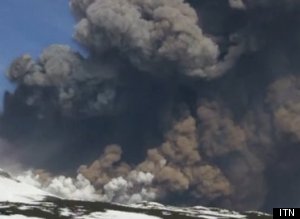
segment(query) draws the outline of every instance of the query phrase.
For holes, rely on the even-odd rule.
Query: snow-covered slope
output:
[[[5,172],[1,170],[0,171],[0,201],[3,202],[17,202],[30,203],[43,200],[46,196],[50,196],[51,195],[41,190],[34,187],[18,181],[13,179]]]
[[[238,219],[253,219],[260,218],[262,219],[273,218],[269,215],[253,212],[239,213],[222,209],[210,208],[199,206],[182,208],[162,205],[157,203],[144,203],[132,205],[121,205],[109,203],[97,202],[76,201],[72,200],[63,200],[49,194],[36,188],[14,179],[7,173],[0,169],[0,219],[10,218],[14,219],[35,218],[57,219],[61,218],[84,219],[197,219],[201,218],[206,219],[223,219],[227,218]]]

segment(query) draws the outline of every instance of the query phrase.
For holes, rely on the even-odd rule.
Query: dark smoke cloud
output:
[[[75,38],[81,43],[98,53],[102,53],[108,50],[117,49],[121,54],[126,56],[135,66],[141,70],[146,71],[161,77],[178,72],[188,76],[195,76],[211,78],[221,74],[232,66],[237,56],[241,53],[242,45],[234,46],[224,60],[218,63],[219,51],[218,45],[214,41],[204,34],[201,28],[197,25],[199,21],[195,9],[182,0],[139,1],[135,0],[93,1],[79,1],[75,0],[71,2],[71,7],[82,15],[80,20],[76,27]]]
[[[51,98],[55,102],[56,106],[63,114],[70,115],[100,115],[111,111],[115,104],[117,84],[116,80],[117,74],[118,62],[110,65],[101,63],[101,61],[95,62],[91,60],[86,60],[78,54],[74,52],[67,46],[53,45],[43,51],[36,63],[29,55],[24,55],[14,61],[9,71],[9,76],[11,80],[23,84],[27,86],[36,87],[36,91],[26,100],[29,105],[35,105],[42,101],[45,96],[46,90],[50,88],[52,93]]]
[[[160,200],[170,203],[189,204],[204,204],[239,209],[269,209],[274,206],[298,204],[299,161],[300,123],[299,61],[300,57],[300,29],[299,2],[295,0],[142,0],[71,0],[70,4],[78,21],[75,30],[75,39],[89,50],[89,57],[84,57],[64,45],[51,45],[35,60],[28,55],[23,55],[14,61],[8,71],[8,76],[17,86],[16,91],[5,96],[5,108],[0,124],[0,135],[13,145],[11,150],[19,151],[21,161],[25,164],[46,169],[33,172],[40,184],[48,189],[59,188],[58,194],[65,194],[65,188],[54,186],[59,182],[67,182],[76,192],[85,187],[99,200],[126,202],[145,200]],[[79,165],[77,179],[53,176],[47,172],[61,174],[73,172]]]

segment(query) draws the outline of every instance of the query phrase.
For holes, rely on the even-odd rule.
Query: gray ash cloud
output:
[[[150,197],[167,202],[174,202],[182,204],[193,203],[221,206],[237,209],[267,209],[276,205],[295,205],[298,196],[297,185],[299,180],[298,159],[300,136],[299,122],[300,102],[299,88],[300,28],[299,3],[295,0],[156,0],[70,0],[70,6],[77,20],[74,36],[78,42],[89,50],[89,57],[84,57],[63,45],[53,45],[45,49],[35,61],[28,55],[22,55],[14,61],[8,71],[8,76],[17,86],[16,91],[6,95],[4,112],[1,118],[0,135],[12,144],[12,148],[24,164],[44,169],[48,172],[63,173],[76,170],[91,182],[99,194],[109,194],[110,200],[130,200]],[[132,175],[150,179],[146,183],[132,182]],[[185,197],[184,203],[180,202],[178,197]]]

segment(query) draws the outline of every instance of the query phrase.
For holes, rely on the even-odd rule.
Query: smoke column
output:
[[[65,45],[53,45],[45,49],[37,59],[32,59],[29,53],[15,59],[8,70],[8,78],[18,86],[14,92],[6,94],[4,104],[5,108],[0,120],[0,135],[22,164],[35,170],[25,173],[21,177],[60,196],[72,198],[85,197],[89,199],[131,203],[147,200],[157,200],[165,203],[191,205],[206,205],[231,208],[238,210],[266,210],[278,206],[296,206],[298,202],[300,135],[300,64],[300,2],[295,0],[70,0],[70,6],[77,20],[74,36],[78,43],[89,50],[89,57],[84,57]],[[73,179],[63,175],[74,175]]]

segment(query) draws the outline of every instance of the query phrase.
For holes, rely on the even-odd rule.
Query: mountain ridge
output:
[[[125,205],[113,203],[73,200],[62,199],[27,184],[14,179],[10,174],[1,169],[0,170],[0,219],[9,218],[35,218],[58,219],[113,219],[223,219],[227,218],[232,219],[268,219],[273,217],[270,215],[258,212],[238,212],[215,208],[210,208],[201,206],[185,207],[179,207],[169,206],[154,202],[142,202],[137,204]]]

